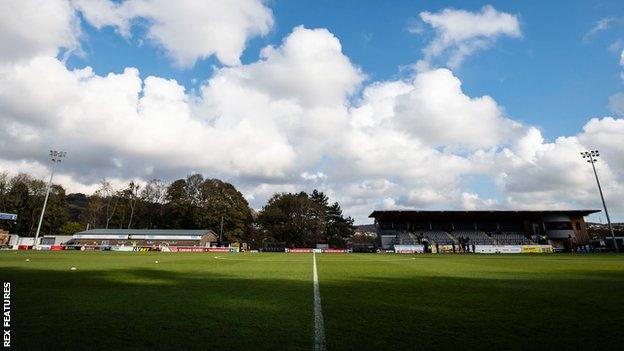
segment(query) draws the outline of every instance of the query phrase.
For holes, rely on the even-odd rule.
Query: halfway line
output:
[[[316,261],[315,255],[313,252],[313,279],[314,301],[314,322],[315,334],[314,351],[326,351],[325,341],[324,325],[322,311],[321,302],[318,279]]]

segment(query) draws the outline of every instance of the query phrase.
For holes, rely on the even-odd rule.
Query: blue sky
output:
[[[0,132],[0,169],[46,176],[45,150],[53,146],[69,151],[57,178],[70,192],[93,192],[104,177],[121,189],[131,180],[142,184],[153,177],[169,181],[196,172],[233,182],[257,210],[276,192],[322,189],[361,224],[373,209],[601,208],[592,173],[577,153],[598,147],[603,155],[598,167],[614,219],[624,219],[624,4],[620,1],[325,1],[240,0],[235,2],[142,0],[57,0],[40,3],[29,1],[11,3],[11,10],[0,14],[0,85],[8,88],[0,91],[0,122],[9,127]]]

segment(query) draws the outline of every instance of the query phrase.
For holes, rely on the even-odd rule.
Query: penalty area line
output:
[[[325,340],[325,336],[324,325],[321,302],[319,287],[315,253],[313,253],[313,280],[314,302],[314,327],[315,331],[314,348],[315,351],[326,351]]]

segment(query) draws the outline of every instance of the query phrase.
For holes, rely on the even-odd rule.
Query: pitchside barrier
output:
[[[348,253],[351,251],[347,249],[339,249],[321,248],[323,249],[317,248],[287,248],[286,247],[285,252],[294,253]]]
[[[424,245],[394,245],[394,252],[397,253],[405,253],[409,254],[418,253],[424,253]]]
[[[99,245],[39,245],[38,250],[50,250],[54,251],[67,250],[96,251],[139,252],[155,251],[166,252],[215,252],[226,253],[230,252],[235,253],[239,252],[239,247],[207,247],[185,246],[164,246],[160,247],[142,246],[121,246]],[[470,250],[470,252],[487,254],[504,253],[554,253],[552,245],[468,245],[471,250],[474,246],[474,251]],[[352,251],[348,249],[316,248],[286,248],[284,252],[295,253],[349,253]],[[424,245],[395,245],[393,250],[386,250],[386,252],[404,254],[424,253]],[[460,249],[459,245],[431,245],[431,249],[432,253],[459,253]],[[28,250],[33,248],[29,245],[16,245],[13,249],[22,250]]]
[[[473,245],[469,245],[469,252],[480,253],[488,253],[492,254],[497,253],[554,253],[552,245]],[[460,253],[461,249],[459,245],[435,245],[431,245],[431,253]],[[395,251],[396,249],[397,245],[395,245]]]
[[[478,253],[552,253],[554,248],[550,245],[475,245],[475,252]]]
[[[94,251],[105,251],[128,252],[146,252],[150,251],[171,252],[231,252],[235,253],[240,251],[238,247],[206,247],[172,246],[153,247],[151,246],[122,246],[100,245],[40,245],[37,250],[50,250],[54,251],[67,250]],[[16,248],[19,250],[25,250],[32,249],[32,246],[24,245],[20,245]]]

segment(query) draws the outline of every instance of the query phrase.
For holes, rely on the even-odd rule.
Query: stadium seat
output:
[[[431,244],[450,245],[456,243],[456,240],[446,232],[441,230],[426,230],[418,233],[423,235],[421,237],[428,239]]]
[[[495,243],[485,232],[477,230],[456,230],[451,233],[456,238],[463,237],[469,239],[469,244],[482,245],[490,245]]]
[[[506,231],[499,233],[492,233],[491,236],[498,244],[505,245],[525,245],[534,244],[534,242],[529,239],[522,233],[518,232],[513,232]]]

